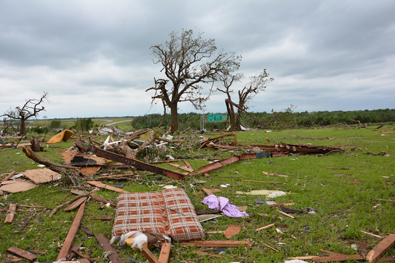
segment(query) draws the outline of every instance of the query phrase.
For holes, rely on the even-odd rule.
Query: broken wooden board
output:
[[[253,242],[249,241],[229,241],[225,240],[227,241],[200,241],[186,242],[182,243],[184,247],[185,246],[189,246],[206,247],[236,247],[240,246],[251,247],[253,246]]]
[[[12,223],[14,218],[17,206],[16,204],[11,204],[10,203],[9,208],[7,212],[6,218],[4,222],[5,224],[10,223]]]
[[[153,263],[160,263],[153,253],[147,248],[148,247],[143,246],[141,252],[148,261],[148,262]]]
[[[60,179],[61,178],[61,174],[58,173],[51,170],[47,168],[43,168],[45,169],[39,169],[27,170],[23,172],[24,175],[36,184],[45,183]]]
[[[211,191],[209,192],[213,194],[214,193],[221,192],[221,190],[219,189],[209,189],[203,188],[205,189]],[[196,192],[196,194],[206,193],[208,196],[207,192],[206,192],[202,190],[203,191]]]
[[[381,241],[367,254],[366,259],[373,263],[378,261],[382,255],[392,247],[395,243],[395,234],[391,234],[389,235],[388,235]]]
[[[11,193],[16,193],[26,191],[33,189],[37,187],[38,186],[31,181],[17,180],[12,180],[10,181],[5,181],[3,182],[1,188],[0,186],[0,190]]]
[[[102,233],[98,233],[94,235],[100,244],[104,252],[108,253],[109,252],[111,253],[107,256],[111,261],[113,263],[123,263],[118,254],[116,253],[114,248],[112,247]]]
[[[70,228],[62,247],[57,257],[57,260],[65,260],[68,255],[70,251],[79,228],[81,223],[84,211],[85,206],[85,202],[83,202],[80,207]]]
[[[0,184],[3,182],[8,180],[16,174],[16,172],[14,171],[10,173],[4,178],[0,181]]]
[[[235,225],[231,225],[225,230],[224,235],[226,238],[230,238],[235,235],[239,234],[241,229],[241,226]]]
[[[170,257],[171,243],[163,243],[162,246],[158,261],[161,263],[168,263],[169,257]]]
[[[30,261],[35,261],[37,257],[33,254],[27,251],[26,251],[14,246],[13,246],[9,248],[8,247],[7,252],[8,252],[18,256],[26,259]]]
[[[79,207],[82,203],[86,201],[88,197],[81,197],[81,198],[75,201],[63,210],[66,211],[70,211],[75,209]]]
[[[79,167],[80,172],[86,176],[91,176],[97,172],[101,169],[101,166],[88,166],[84,167]]]
[[[122,193],[131,193],[122,189],[111,186],[97,181],[87,181],[88,184],[101,188],[114,191]]]
[[[90,194],[90,195],[92,198],[93,199],[99,202],[105,203],[105,204],[109,203],[112,206],[116,207],[116,203],[115,205],[114,203],[107,200],[101,197],[97,196],[93,194]]]

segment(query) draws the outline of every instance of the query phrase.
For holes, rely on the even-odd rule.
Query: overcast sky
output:
[[[57,118],[76,117],[135,116],[163,112],[162,105],[151,106],[151,93],[144,91],[154,85],[154,78],[163,77],[160,66],[154,64],[150,46],[169,41],[169,33],[192,29],[202,32],[205,39],[215,39],[217,47],[242,56],[240,71],[245,77],[241,82],[234,85],[235,92],[248,82],[248,77],[260,73],[264,68],[275,80],[269,83],[265,91],[257,95],[250,103],[250,111],[258,112],[275,110],[280,111],[292,105],[297,106],[296,111],[355,110],[395,108],[395,0],[337,1],[245,1],[189,1],[183,0],[149,1],[120,0],[100,1],[0,0],[0,115],[11,107],[20,106],[29,98],[40,98],[44,91],[49,93],[49,102],[45,103],[46,111],[39,117]],[[223,93],[213,93],[205,112],[226,112]],[[187,113],[195,110],[189,103],[180,103],[178,113]],[[232,98],[237,103],[237,91]]]

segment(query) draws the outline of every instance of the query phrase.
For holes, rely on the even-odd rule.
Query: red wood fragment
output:
[[[147,260],[151,263],[160,263],[153,253],[147,248],[148,247],[143,246],[141,252]]]
[[[373,263],[378,261],[379,258],[395,244],[395,234],[392,234],[388,235],[381,241],[367,254],[366,259]]]
[[[109,253],[108,257],[112,262],[113,263],[123,263],[118,254],[116,253],[114,248],[112,247],[102,233],[98,233],[96,234],[95,235],[96,239],[98,240],[102,248],[105,253]]]
[[[80,207],[74,220],[67,235],[63,245],[57,257],[57,261],[61,260],[65,260],[70,251],[73,244],[83,216],[85,206],[85,202],[83,202]]]
[[[13,246],[9,248],[8,247],[7,252],[17,255],[17,256],[22,257],[31,261],[32,261],[36,260],[37,256],[33,254],[14,246]]]
[[[170,257],[171,243],[163,243],[162,246],[160,254],[158,261],[161,263],[168,263],[169,257]]]
[[[226,238],[230,238],[235,235],[239,234],[241,229],[241,226],[233,225],[231,225],[225,230],[224,235]]]

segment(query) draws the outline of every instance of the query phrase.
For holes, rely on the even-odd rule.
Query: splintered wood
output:
[[[16,210],[17,205],[15,204],[10,204],[9,209],[7,212],[6,218],[4,222],[5,224],[10,223],[14,222],[13,221]]]

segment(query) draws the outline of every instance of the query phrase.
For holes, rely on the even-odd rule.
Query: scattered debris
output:
[[[238,247],[240,246],[251,247],[253,246],[253,242],[249,241],[221,241],[217,240],[219,241],[201,241],[185,242],[181,244],[184,246],[188,246],[207,247]]]
[[[231,225],[225,230],[224,235],[226,238],[230,238],[235,235],[239,234],[241,229],[241,226],[235,225]]]
[[[73,134],[73,132],[69,130],[66,129],[64,130],[51,138],[51,139],[47,141],[47,145],[48,144],[60,143],[62,141],[67,142],[67,141]]]

